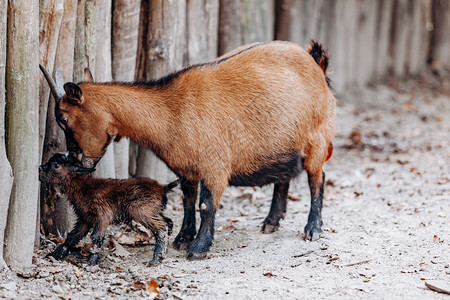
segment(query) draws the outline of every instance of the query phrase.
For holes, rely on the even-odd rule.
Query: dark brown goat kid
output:
[[[173,226],[171,219],[163,215],[163,211],[167,203],[167,193],[179,183],[176,181],[164,186],[151,179],[143,178],[120,180],[94,178],[88,175],[96,169],[77,166],[71,163],[67,154],[57,153],[45,165],[41,165],[39,169],[39,179],[53,189],[63,197],[67,197],[74,209],[77,218],[77,223],[63,244],[59,246],[50,255],[58,259],[65,258],[81,239],[92,229],[93,254],[89,257],[89,265],[96,264],[100,258],[99,251],[102,245],[107,228],[113,220],[120,220],[129,222],[133,220],[143,225],[153,233],[156,242],[153,258],[148,265],[156,265],[162,261],[167,242]]]
[[[188,246],[188,258],[204,258],[213,242],[215,214],[226,185],[245,186],[260,186],[274,183],[274,192],[269,213],[263,223],[262,231],[268,233],[278,229],[280,220],[284,217],[290,180],[298,175],[303,169],[307,172],[311,198],[311,207],[305,231],[306,239],[318,239],[322,223],[321,215],[324,179],[322,167],[332,154],[332,140],[335,135],[335,98],[329,87],[326,72],[328,65],[327,54],[319,43],[313,42],[306,50],[293,43],[276,41],[243,46],[208,63],[191,66],[156,81],[128,83],[114,82],[96,84],[85,70],[85,82],[78,84],[69,82],[64,85],[65,95],[57,90],[50,76],[45,75],[57,102],[55,112],[58,123],[65,132],[68,151],[86,167],[94,167],[104,154],[110,142],[127,137],[150,149],[159,157],[179,176],[183,193],[184,217],[181,229],[174,242],[175,247]],[[200,188],[200,209],[201,223],[197,234],[196,230],[195,207],[199,184]]]

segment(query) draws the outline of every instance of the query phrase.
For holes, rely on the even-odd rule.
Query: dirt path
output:
[[[144,266],[151,258],[153,246],[124,247],[129,253],[117,250],[106,257],[98,267],[86,271],[81,264],[84,260],[75,255],[70,255],[70,262],[52,262],[44,257],[53,246],[46,244],[35,256],[36,267],[20,277],[5,270],[0,277],[0,298],[24,299],[29,298],[106,298],[127,299],[148,296],[150,279],[156,279],[162,299],[294,299],[331,298],[448,299],[448,295],[432,291],[425,286],[425,281],[450,286],[450,171],[450,96],[448,83],[435,85],[436,89],[424,89],[420,80],[403,84],[396,90],[382,86],[374,89],[355,92],[339,97],[338,122],[339,129],[333,157],[326,165],[327,183],[323,213],[324,235],[318,242],[305,242],[301,236],[309,208],[309,194],[304,173],[291,187],[287,215],[279,231],[269,235],[260,233],[261,222],[269,210],[272,189],[232,188],[227,190],[216,218],[216,235],[210,258],[202,261],[187,261],[184,252],[170,248],[164,263],[154,269]],[[180,192],[172,196],[167,213],[175,222],[174,233],[178,231],[182,217]]]

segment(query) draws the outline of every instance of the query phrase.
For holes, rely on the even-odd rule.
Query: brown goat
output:
[[[120,220],[129,222],[133,220],[140,223],[150,230],[154,235],[156,243],[153,258],[149,265],[156,265],[162,261],[166,243],[171,232],[173,224],[170,218],[164,216],[163,211],[167,203],[166,193],[179,183],[176,181],[164,186],[159,184],[155,181],[147,178],[138,178],[126,180],[119,180],[96,178],[87,175],[95,170],[94,168],[86,168],[71,164],[67,155],[59,153],[53,156],[45,165],[41,165],[39,169],[39,179],[44,182],[63,197],[67,197],[74,209],[77,218],[77,223],[63,244],[59,246],[50,255],[57,259],[64,258],[87,233],[92,227],[93,231],[91,237],[93,242],[94,252],[98,252],[102,245],[107,228],[113,220]],[[94,253],[89,260],[89,265],[96,264],[100,257],[100,253]]]
[[[328,85],[326,74],[328,58],[320,43],[312,42],[306,51],[296,44],[285,42],[268,42],[243,46],[209,63],[192,66],[156,81],[128,83],[94,83],[89,72],[85,72],[85,82],[79,84],[69,83],[64,84],[65,96],[52,89],[57,103],[55,112],[59,125],[65,131],[68,149],[84,166],[93,168],[104,154],[111,141],[127,137],[150,149],[158,156],[180,177],[185,214],[181,229],[174,242],[176,247],[189,243],[188,258],[205,258],[213,241],[215,213],[226,185],[249,186],[259,186],[275,183],[274,192],[270,211],[263,223],[262,232],[271,232],[276,230],[286,211],[286,201],[290,180],[306,168],[311,194],[311,207],[305,231],[306,239],[317,239],[321,230],[321,213],[324,178],[322,167],[332,154],[332,140],[335,134],[335,98]],[[201,225],[196,236],[195,204],[200,182]],[[53,86],[51,78],[47,76],[48,83]]]

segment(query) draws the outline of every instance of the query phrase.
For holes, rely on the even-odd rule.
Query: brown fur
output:
[[[170,234],[173,222],[162,213],[167,201],[166,194],[174,185],[173,183],[167,186],[160,185],[156,181],[146,178],[138,178],[126,180],[118,180],[98,178],[94,178],[87,174],[93,170],[72,165],[64,154],[55,154],[48,163],[40,167],[40,180],[48,185],[62,197],[67,197],[73,207],[78,220],[77,226],[83,225],[88,231],[91,227],[98,232],[100,238],[104,237],[107,227],[113,220],[134,221],[142,224],[154,233],[156,239],[160,237],[166,239],[166,232],[167,228]]]
[[[83,92],[81,98],[70,88],[78,88],[73,84],[66,84],[66,94],[59,103],[59,120],[68,120],[63,128],[72,135],[73,147],[69,146],[84,165],[92,167],[104,154],[107,146],[112,140],[125,136],[149,148],[164,161],[172,170],[195,186],[201,181],[211,193],[215,209],[219,204],[221,196],[230,179],[236,176],[250,176],[279,163],[280,159],[295,154],[302,158],[303,166],[308,173],[312,197],[321,197],[320,188],[323,182],[322,164],[331,156],[332,144],[335,133],[335,97],[328,86],[325,72],[328,65],[328,57],[319,44],[313,42],[309,53],[296,44],[285,42],[269,42],[243,46],[207,64],[186,68],[170,78],[147,84],[101,83],[86,82],[79,84],[78,89]],[[319,226],[315,216],[315,228]]]

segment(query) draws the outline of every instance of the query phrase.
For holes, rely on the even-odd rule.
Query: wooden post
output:
[[[241,0],[220,0],[219,17],[219,55],[224,54],[242,45],[243,41],[243,26],[241,12]]]
[[[257,42],[263,42],[273,40],[274,36],[274,20],[275,12],[274,10],[275,6],[273,0],[242,0],[243,15],[244,25],[244,31],[242,44],[245,44]]]
[[[184,56],[186,44],[186,4],[185,0],[180,0],[171,2],[155,1],[150,2],[147,18],[149,18],[148,23],[147,49],[146,66],[146,80],[156,79],[165,76],[182,68],[184,60]],[[164,183],[168,181],[169,174],[169,170],[165,164],[160,160],[149,150],[141,146],[139,149],[136,168],[136,175],[140,177],[149,177]]]
[[[62,71],[64,81],[72,81],[73,73],[75,36],[77,9],[77,0],[64,0],[64,9],[63,16],[59,33],[54,66]],[[62,198],[56,199],[47,193],[41,200],[41,224],[45,234],[50,233],[57,235],[59,234],[64,237],[70,229],[73,222],[73,218],[69,204],[66,198]],[[65,137],[61,128],[57,125],[54,112],[55,108],[55,102],[52,97],[48,104],[47,120],[42,163],[46,163],[55,153],[66,151]]]
[[[187,46],[186,65],[190,65],[194,64],[207,62],[216,58],[218,53],[218,39],[219,5],[219,0],[208,0],[204,1],[198,0],[187,0]]]
[[[413,14],[411,22],[411,29],[410,33],[411,35],[410,39],[408,63],[408,68],[409,74],[414,75],[418,75],[423,68],[426,64],[428,47],[428,43],[429,33],[427,27],[427,16],[429,13],[431,6],[431,0],[414,0],[413,5]]]
[[[63,14],[63,0],[45,0],[39,2],[40,6],[39,35],[39,53],[40,63],[48,70],[53,70],[54,63],[60,27]],[[39,97],[40,101],[39,112],[40,119],[39,123],[40,157],[42,156],[42,152],[46,127],[47,110],[50,91],[47,83],[44,77],[40,75],[39,90]]]
[[[13,177],[10,164],[6,155],[5,142],[5,126],[4,128],[5,120],[5,77],[6,55],[6,44],[7,30],[6,32],[7,8],[6,1],[2,1],[0,4],[0,171],[0,185],[1,189],[0,198],[0,270],[2,270],[6,265],[3,258],[4,235],[6,226],[11,190],[13,182]]]
[[[381,0],[377,2],[376,15],[376,22],[377,26],[375,32],[375,53],[374,58],[375,60],[374,65],[375,81],[379,82],[383,80],[388,73],[389,66],[390,62],[389,47],[391,41],[390,38],[390,34],[392,21],[392,17],[394,2],[390,0]]]
[[[112,76],[114,81],[133,81],[136,67],[139,24],[140,8],[141,0],[117,0],[113,2],[112,37]],[[119,142],[114,144],[115,174],[116,178],[129,178],[129,140],[124,138]]]
[[[61,23],[64,11],[64,4],[62,0],[47,0],[40,2],[40,45],[39,49],[40,63],[48,70],[53,71],[56,54]],[[53,141],[49,142],[49,133],[54,132],[55,128],[56,123],[52,123],[52,118],[54,121],[54,98],[49,99],[50,90],[44,76],[41,75],[39,83],[40,113],[40,154],[41,160],[44,164],[55,152],[50,149],[58,145]],[[40,196],[39,215],[41,220],[38,222],[42,227],[38,226],[36,240],[38,240],[39,232],[41,227],[46,233],[56,234],[60,229],[56,221],[57,215],[56,209],[57,201],[48,195],[44,184],[41,184]]]
[[[39,87],[38,83],[39,73],[38,63],[39,59],[39,9],[38,2],[20,1],[8,1],[8,40],[7,44],[6,85],[7,92],[6,119],[7,128],[6,137],[8,141],[7,152],[13,171],[14,179],[5,235],[4,259],[14,269],[31,268],[36,226],[38,185],[39,145]]]
[[[450,2],[447,0],[433,0],[432,5],[432,9],[431,14],[433,25],[433,30],[431,36],[431,44],[429,56],[429,63],[431,63],[433,70],[438,71],[444,67],[450,67],[450,39],[449,35],[450,27]]]
[[[111,51],[111,26],[112,4],[112,0],[97,0],[95,3],[95,8],[93,14],[95,14],[93,31],[96,31],[92,36],[92,47],[95,51],[93,63],[95,64],[95,69],[93,72],[94,80],[97,82],[109,82],[112,80]],[[97,165],[95,175],[96,177],[109,178],[115,178],[114,146],[112,142],[108,147],[105,154]]]

